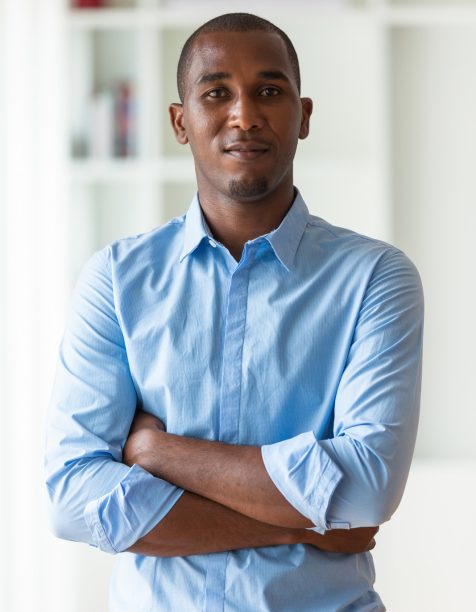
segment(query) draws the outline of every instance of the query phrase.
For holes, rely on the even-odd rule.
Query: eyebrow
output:
[[[289,77],[285,74],[282,72],[278,70],[265,70],[267,71],[262,71],[258,72],[257,77],[272,80],[282,80],[288,82],[290,81]]]
[[[221,71],[219,72],[206,73],[200,76],[196,82],[198,85],[207,83],[211,83],[222,80],[231,79],[232,77],[231,73]],[[282,72],[278,70],[265,70],[257,73],[257,77],[270,80],[280,80],[288,82],[290,81],[289,77]]]
[[[196,83],[198,84],[209,83],[221,80],[229,79],[231,78],[231,74],[227,72],[214,72],[212,73],[206,73],[200,76]]]

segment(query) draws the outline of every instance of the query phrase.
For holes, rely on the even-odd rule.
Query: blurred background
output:
[[[391,522],[381,528],[374,554],[377,570],[377,588],[390,612],[475,610],[473,597],[476,503],[476,402],[474,393],[476,325],[476,0],[258,0],[248,1],[150,0],[0,0],[0,382],[2,409],[0,432],[0,609],[9,612],[101,612],[107,609],[108,576],[113,558],[87,546],[55,540],[48,530],[42,481],[42,455],[45,415],[71,292],[81,266],[93,252],[114,239],[144,231],[186,211],[194,191],[194,174],[189,151],[175,143],[168,125],[167,103],[177,100],[175,70],[181,45],[196,26],[224,11],[249,11],[270,19],[290,35],[300,56],[304,94],[316,102],[310,138],[300,144],[294,177],[312,212],[334,223],[396,244],[411,257],[421,272],[426,298],[426,328],[421,421],[415,457],[403,502]]]

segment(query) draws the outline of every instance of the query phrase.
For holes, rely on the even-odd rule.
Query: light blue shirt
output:
[[[117,555],[110,588],[110,610],[123,612],[158,611],[376,611],[385,609],[373,586],[375,576],[371,553],[349,555],[323,552],[307,545],[283,545],[185,557],[155,558],[124,552],[168,513],[184,491],[138,467],[121,464],[122,451],[137,405],[162,419],[169,433],[236,444],[260,445],[268,474],[286,499],[315,525],[316,530],[378,525],[389,519],[399,503],[407,478],[416,435],[420,391],[423,300],[418,272],[405,255],[395,247],[330,224],[310,214],[299,193],[279,228],[246,244],[239,264],[210,234],[196,196],[187,214],[145,234],[120,240],[95,254],[84,268],[74,294],[71,313],[61,348],[48,429],[46,472],[53,528],[58,537],[85,542]]]

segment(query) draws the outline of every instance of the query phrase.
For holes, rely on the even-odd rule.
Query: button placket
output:
[[[242,371],[242,353],[245,331],[248,295],[249,269],[255,249],[246,244],[242,259],[231,276],[228,295],[222,367],[218,439],[221,441],[234,444],[238,443]],[[207,567],[205,602],[205,612],[223,612],[225,592],[226,567],[228,552],[209,556]]]

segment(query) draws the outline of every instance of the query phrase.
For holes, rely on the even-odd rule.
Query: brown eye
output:
[[[207,92],[207,97],[215,98],[219,98],[226,97],[227,93],[225,89],[221,88],[217,88]]]
[[[270,97],[278,95],[280,92],[278,88],[274,87],[267,87],[262,90],[261,89],[260,95],[264,96],[265,97]]]

